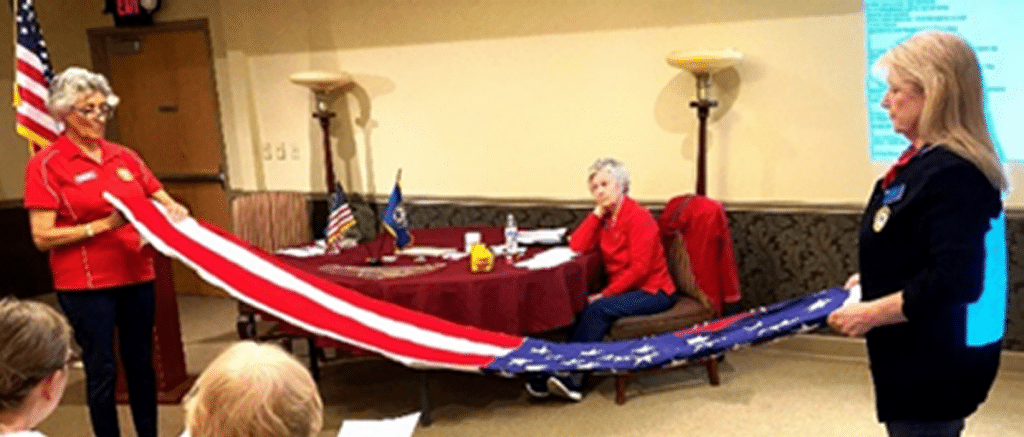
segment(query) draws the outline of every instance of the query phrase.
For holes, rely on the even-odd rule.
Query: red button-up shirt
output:
[[[135,152],[119,144],[101,140],[102,162],[98,163],[85,155],[83,151],[63,134],[52,145],[33,156],[27,163],[24,208],[30,209],[56,211],[56,227],[80,225],[109,216],[115,208],[102,198],[102,192],[107,191],[122,197],[149,196],[163,188],[159,182]],[[155,278],[152,252],[142,247],[140,235],[132,225],[128,224],[111,231],[100,233],[80,241],[52,248],[49,254],[55,289],[64,291],[108,288],[150,281]]]
[[[648,210],[629,197],[624,197],[622,205],[615,220],[608,216],[600,218],[592,213],[588,215],[572,234],[569,247],[576,252],[586,252],[596,247],[600,248],[609,283],[600,293],[606,297],[629,291],[640,289],[653,294],[661,290],[670,295],[675,292],[675,287],[669,274],[657,224]]]

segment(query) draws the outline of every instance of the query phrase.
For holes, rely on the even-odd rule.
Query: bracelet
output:
[[[84,225],[85,229],[87,238],[91,238],[95,235],[90,223],[87,223]]]

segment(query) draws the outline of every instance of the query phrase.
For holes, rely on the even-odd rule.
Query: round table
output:
[[[363,272],[374,269],[367,260],[395,253],[393,236],[384,234],[376,239],[338,254],[301,258],[281,256],[282,260],[296,267],[373,297],[461,324],[517,335],[535,334],[567,326],[573,323],[576,313],[584,307],[588,292],[599,288],[602,271],[600,256],[596,253],[579,255],[567,263],[548,269],[532,270],[515,267],[503,257],[496,257],[493,270],[485,273],[471,273],[468,257],[455,261],[448,261],[435,257],[419,258],[400,254],[395,261],[382,264],[381,269],[398,266],[425,266],[429,264],[442,264],[434,271],[386,279],[360,278],[349,272],[340,272],[337,266],[365,266]],[[464,234],[469,231],[480,232],[484,243],[494,245],[504,243],[502,229],[495,227],[420,228],[412,231],[414,239],[413,246],[462,248]],[[532,256],[548,247],[529,247],[525,256]]]

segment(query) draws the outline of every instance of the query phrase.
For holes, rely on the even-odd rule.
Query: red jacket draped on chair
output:
[[[698,285],[715,308],[720,314],[724,302],[733,303],[739,301],[741,297],[736,263],[732,238],[724,208],[719,202],[700,195],[683,195],[670,199],[658,220],[663,238],[669,238],[675,230],[683,234],[694,275]]]

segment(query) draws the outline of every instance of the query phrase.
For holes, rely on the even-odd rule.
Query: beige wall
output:
[[[492,2],[469,0],[373,1],[249,0],[173,0],[159,19],[210,18],[231,188],[324,191],[320,130],[310,118],[312,99],[308,91],[287,81],[290,73],[310,69],[345,70],[354,76],[356,84],[335,101],[336,172],[349,191],[386,195],[398,168],[403,168],[403,188],[408,196],[568,199],[586,199],[583,170],[597,156],[610,155],[623,159],[633,172],[633,197],[656,202],[693,189],[697,117],[687,105],[693,94],[694,78],[665,64],[665,55],[674,50],[735,48],[746,55],[741,65],[716,76],[721,107],[713,110],[710,128],[709,195],[726,201],[855,205],[863,202],[872,181],[886,166],[868,162],[866,115],[864,98],[864,27],[859,0],[787,5],[765,0],[704,2],[696,0],[531,0]],[[84,28],[110,24],[91,7],[77,7],[76,16],[96,19],[74,29],[56,30],[58,20],[39,10],[50,47],[62,44],[84,51]],[[0,197],[20,198],[22,156],[5,165]],[[365,126],[353,122],[364,109],[370,112]],[[1009,205],[1020,206],[1020,196],[1013,196]]]
[[[101,0],[36,0],[36,9],[55,72],[71,66],[80,66],[91,68],[91,58],[86,30],[92,28],[108,27],[113,25],[112,17],[101,13],[105,3]],[[0,200],[19,199],[23,196],[24,165],[28,157],[27,142],[14,131],[14,114],[12,109],[0,111],[0,134],[4,158],[0,162]],[[164,6],[159,12],[159,20],[181,20],[207,17],[211,23],[211,34],[218,73],[223,70],[224,46],[220,22],[219,3],[215,1],[193,0],[174,0],[164,2]],[[12,86],[0,86],[0,102],[12,102]],[[13,81],[13,66],[0,72],[0,82],[10,85]],[[4,45],[0,52],[2,59],[13,60],[13,45]],[[4,20],[5,25],[0,25],[0,29],[8,35],[12,35],[11,20]]]

